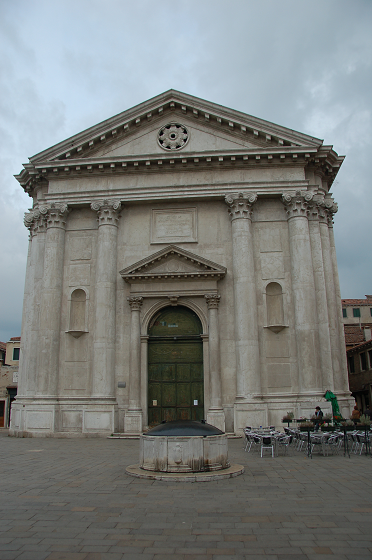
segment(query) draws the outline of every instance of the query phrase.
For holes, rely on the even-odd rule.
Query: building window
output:
[[[360,308],[353,308],[353,317],[356,318],[360,318],[361,314],[360,316]]]
[[[349,372],[352,373],[350,374],[355,373],[355,369],[354,356],[349,356],[348,358]]]
[[[372,308],[370,308],[370,315],[372,318]]]
[[[366,353],[364,352],[360,354],[361,368],[362,372],[363,371],[367,369],[367,364]]]
[[[20,352],[20,348],[13,348],[13,361],[17,361],[19,360]]]
[[[343,318],[347,318],[347,309],[345,308],[342,309],[342,314]]]
[[[369,368],[372,369],[372,350],[370,350],[368,351],[369,361]]]

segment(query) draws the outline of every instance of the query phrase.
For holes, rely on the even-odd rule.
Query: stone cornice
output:
[[[266,148],[258,149],[250,149],[231,151],[189,152],[173,154],[155,154],[140,156],[87,158],[65,161],[41,162],[36,165],[30,164],[25,164],[25,168],[20,174],[15,176],[26,192],[32,195],[33,189],[39,185],[47,185],[50,180],[54,180],[85,176],[119,175],[128,174],[181,172],[216,169],[229,169],[234,168],[247,169],[278,166],[298,166],[303,167],[310,164],[318,167],[330,187],[344,158],[335,156],[333,150],[323,150],[321,154],[315,149],[289,147],[270,149]]]
[[[295,192],[299,190],[306,190],[308,186],[308,180],[297,181],[254,182],[250,183],[236,182],[211,182],[204,184],[189,184],[174,186],[175,185],[153,186],[149,187],[145,185],[141,186],[135,185],[124,189],[119,185],[110,189],[110,200],[118,200],[126,206],[133,203],[171,201],[193,201],[200,199],[218,200],[223,201],[226,195],[242,191],[246,193],[255,192],[260,197],[280,197],[285,192]],[[85,206],[90,206],[92,202],[108,198],[107,189],[102,189],[94,192],[84,192],[54,193],[48,193],[45,198],[45,202],[66,202],[70,208]]]

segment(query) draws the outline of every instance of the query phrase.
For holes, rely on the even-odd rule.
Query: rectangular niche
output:
[[[85,236],[79,236],[75,237],[71,237],[70,244],[70,258],[72,261],[77,260],[90,260],[92,256],[92,238]]]
[[[290,392],[291,388],[290,363],[267,363],[268,385],[268,389],[272,391]]]
[[[151,219],[151,244],[185,243],[197,243],[197,209],[195,208],[169,209],[153,209]]]

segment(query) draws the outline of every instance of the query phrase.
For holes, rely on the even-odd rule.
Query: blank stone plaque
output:
[[[151,235],[151,243],[193,243],[197,242],[197,217],[196,208],[186,208],[182,209],[174,209],[152,210]]]

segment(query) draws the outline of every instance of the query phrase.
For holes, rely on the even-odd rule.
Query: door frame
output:
[[[173,305],[168,298],[159,300],[148,309],[141,322],[141,404],[143,415],[143,428],[148,427],[148,342],[149,338],[148,331],[149,325],[155,314],[162,309]],[[177,301],[175,307],[182,306],[190,309],[196,314],[201,322],[202,328],[202,332],[201,337],[203,345],[204,394],[204,412],[206,416],[209,409],[209,352],[209,346],[208,323],[206,314],[194,301],[183,297]]]

